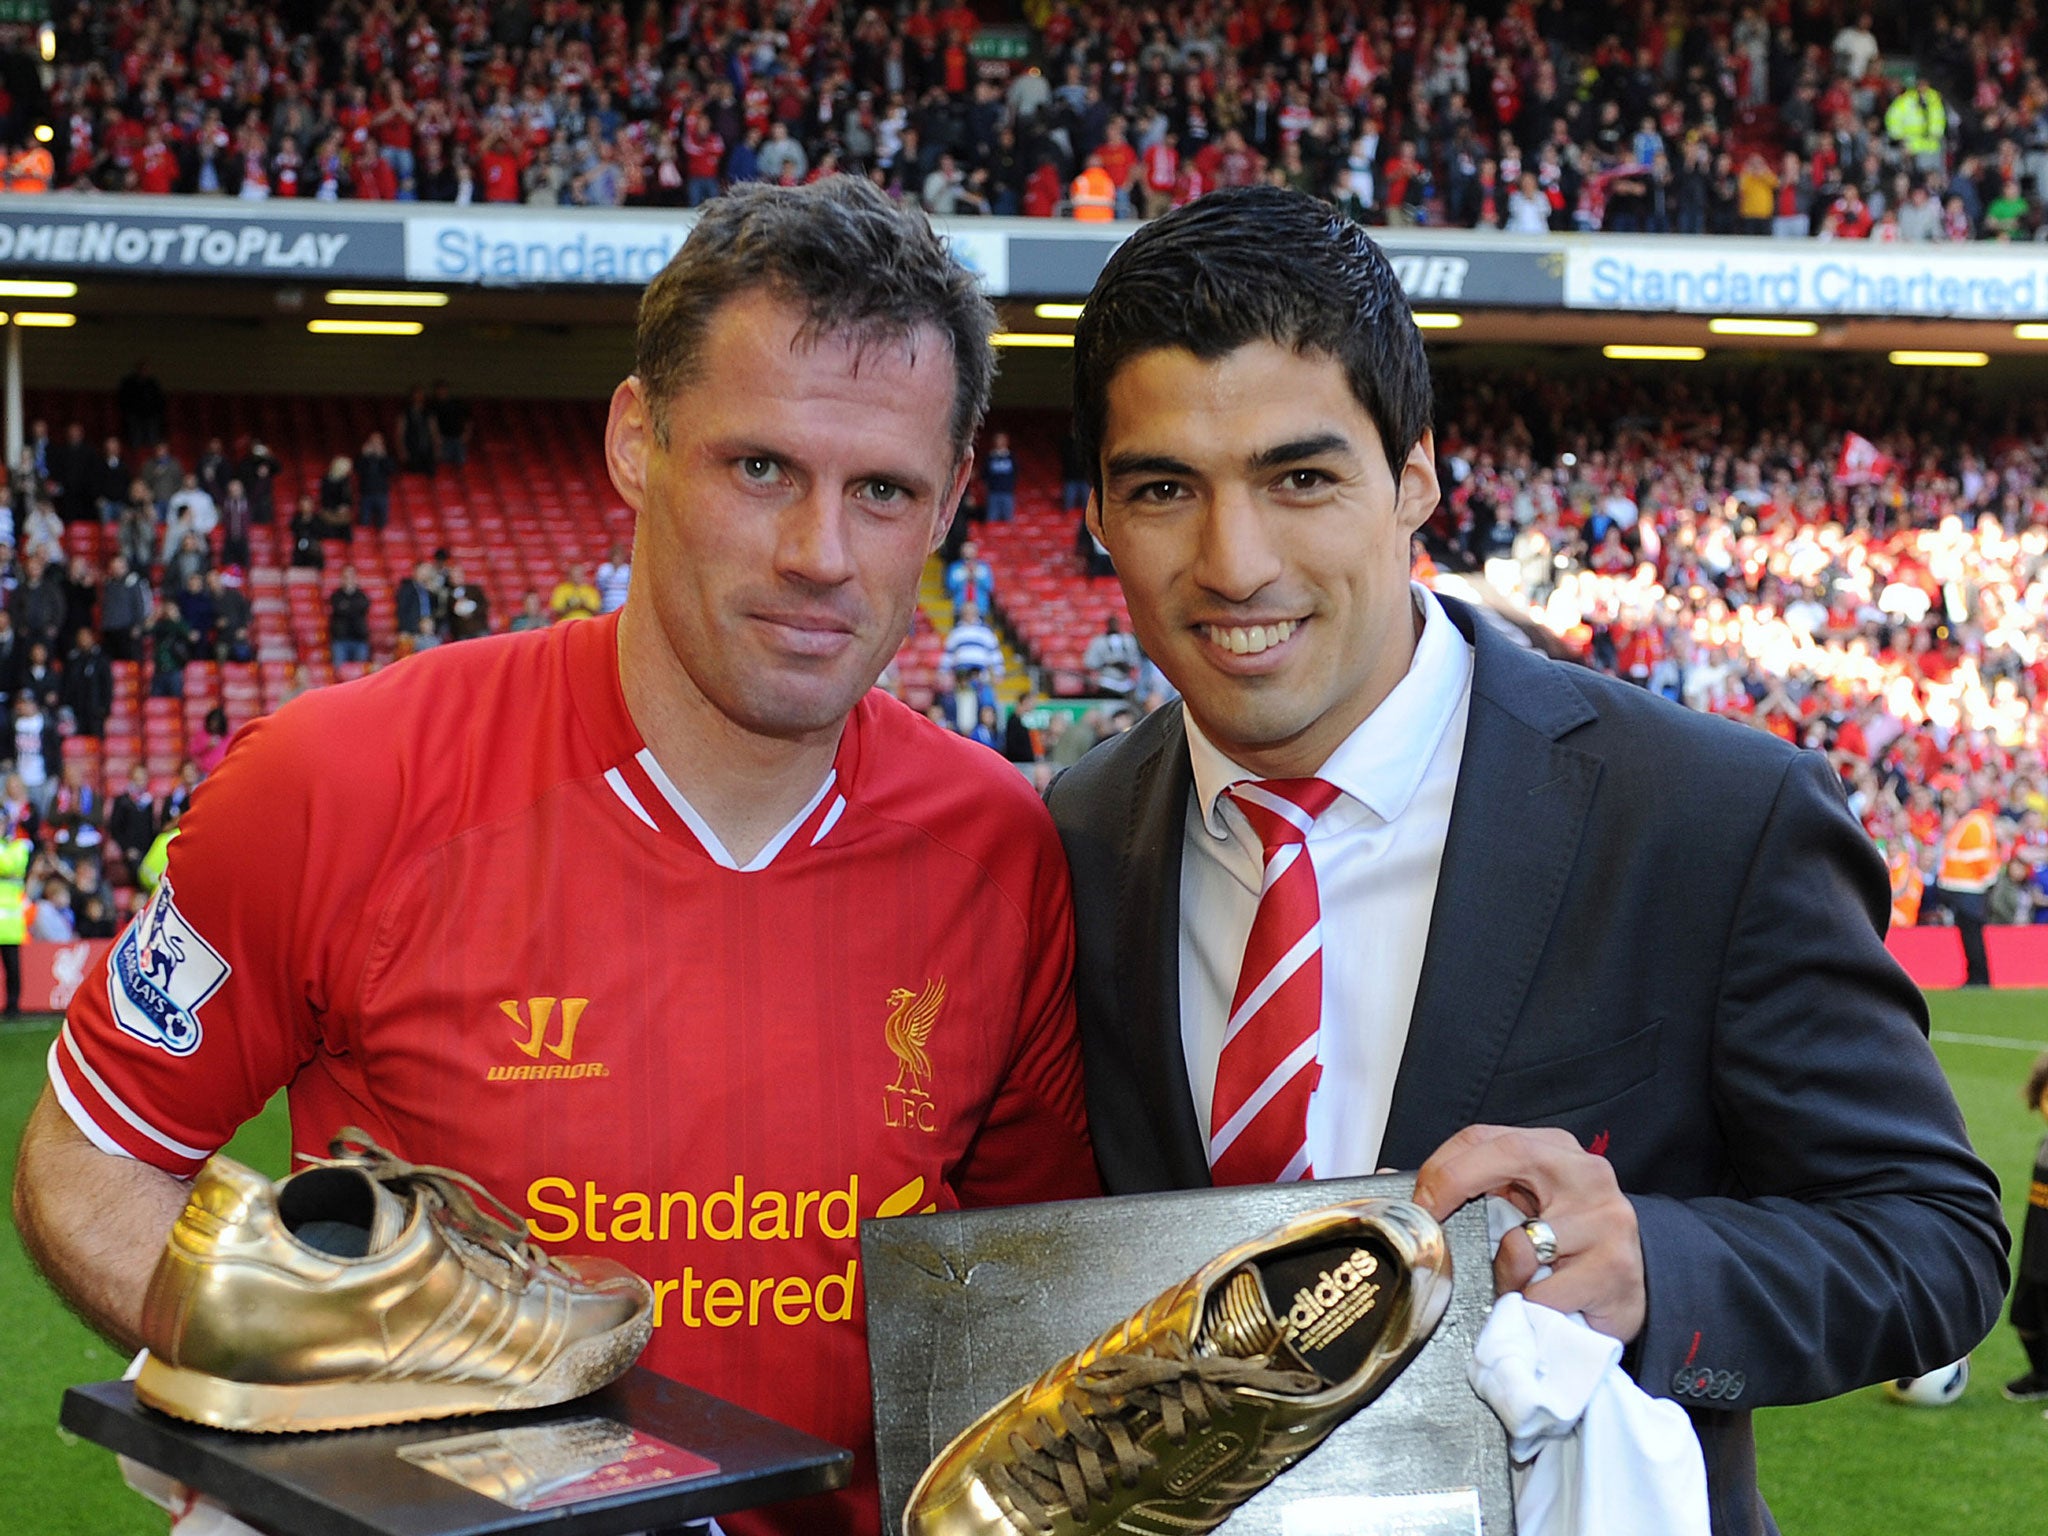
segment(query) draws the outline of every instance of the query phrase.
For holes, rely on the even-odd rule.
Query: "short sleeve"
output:
[[[54,1093],[81,1132],[103,1152],[140,1159],[179,1176],[189,1175],[294,1076],[320,1045],[323,1022],[356,958],[380,838],[364,838],[375,809],[374,773],[350,778],[338,794],[336,769],[362,753],[362,742],[344,743],[325,700],[314,695],[243,730],[182,818],[159,887],[79,988],[48,1060]]]

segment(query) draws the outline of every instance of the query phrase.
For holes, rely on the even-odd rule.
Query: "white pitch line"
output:
[[[2048,1048],[2048,1042],[1941,1030],[1932,1030],[1931,1035],[1932,1040],[1943,1043],[1957,1043],[2038,1052]]]

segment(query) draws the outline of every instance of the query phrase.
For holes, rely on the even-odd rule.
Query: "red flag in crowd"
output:
[[[1835,471],[1835,480],[1845,484],[1880,484],[1898,468],[1896,461],[1881,452],[1873,442],[1853,431],[1845,432],[1839,459]]]

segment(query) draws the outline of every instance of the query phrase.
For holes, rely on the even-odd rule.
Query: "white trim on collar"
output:
[[[768,867],[833,789],[837,776],[836,768],[829,771],[816,792],[800,811],[745,865],[740,865],[709,824],[688,801],[663,769],[651,750],[643,748],[634,758],[655,787],[713,860],[722,867],[744,873],[756,872]],[[643,809],[629,799],[627,804],[645,819]]]

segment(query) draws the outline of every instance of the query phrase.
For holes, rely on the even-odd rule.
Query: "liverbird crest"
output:
[[[926,1047],[935,1018],[946,995],[946,983],[942,977],[928,980],[920,993],[899,986],[891,991],[887,1000],[891,1010],[885,1025],[885,1042],[899,1061],[899,1071],[890,1091],[907,1093],[915,1097],[925,1097],[933,1069]]]

